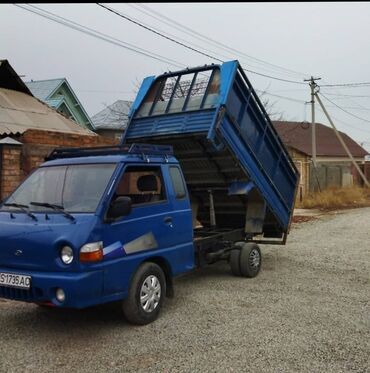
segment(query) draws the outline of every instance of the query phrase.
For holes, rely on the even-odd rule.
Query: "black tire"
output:
[[[166,292],[166,284],[164,272],[157,264],[150,262],[144,262],[137,270],[132,279],[127,299],[124,300],[122,306],[124,315],[129,323],[140,325],[144,325],[152,322],[158,318],[160,311]],[[150,281],[158,281],[160,286],[160,292],[150,289],[146,285],[153,282]],[[146,303],[143,299],[144,305],[143,305],[141,300],[142,290],[144,288],[148,289],[149,299]],[[159,299],[155,300],[154,296],[158,296],[159,293]],[[144,309],[148,306],[148,310]]]
[[[230,253],[230,263],[231,271],[234,276],[241,276],[240,263],[240,250],[238,249],[232,249]]]
[[[261,268],[262,260],[261,252],[257,244],[253,243],[244,243],[240,251],[240,267],[241,275],[245,277],[252,278],[257,276]]]

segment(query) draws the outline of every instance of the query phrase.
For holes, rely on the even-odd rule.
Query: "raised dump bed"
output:
[[[284,243],[290,225],[298,182],[299,174],[260,101],[238,61],[232,61],[217,65],[212,65],[163,74],[157,77],[149,77],[144,80],[131,110],[129,123],[122,142],[139,142],[173,145],[175,154],[182,167],[191,197],[193,209],[199,222],[205,227],[215,226],[219,229],[239,228],[244,227],[247,237],[279,243]]]

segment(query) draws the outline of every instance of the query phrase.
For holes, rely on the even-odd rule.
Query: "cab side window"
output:
[[[161,171],[160,167],[128,167],[125,171],[117,187],[114,198],[122,197],[123,196],[130,197],[133,205],[140,205],[158,202],[167,200]]]
[[[181,173],[178,167],[173,167],[171,166],[169,170],[170,170],[170,175],[175,193],[177,199],[181,199],[185,197],[186,195],[186,190]]]

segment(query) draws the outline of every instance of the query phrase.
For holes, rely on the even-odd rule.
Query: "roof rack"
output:
[[[46,161],[64,158],[70,158],[92,156],[113,155],[128,154],[151,155],[161,155],[165,156],[169,155],[173,155],[173,147],[169,145],[160,145],[144,144],[132,143],[134,144],[129,144],[113,146],[95,147],[67,148],[57,148],[52,151],[45,159]]]

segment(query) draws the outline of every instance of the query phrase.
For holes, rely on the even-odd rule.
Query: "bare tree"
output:
[[[285,120],[283,111],[278,111],[276,108],[277,101],[271,101],[267,96],[266,98],[267,93],[266,89],[259,94],[259,97],[263,105],[271,120],[276,121],[281,121]]]

